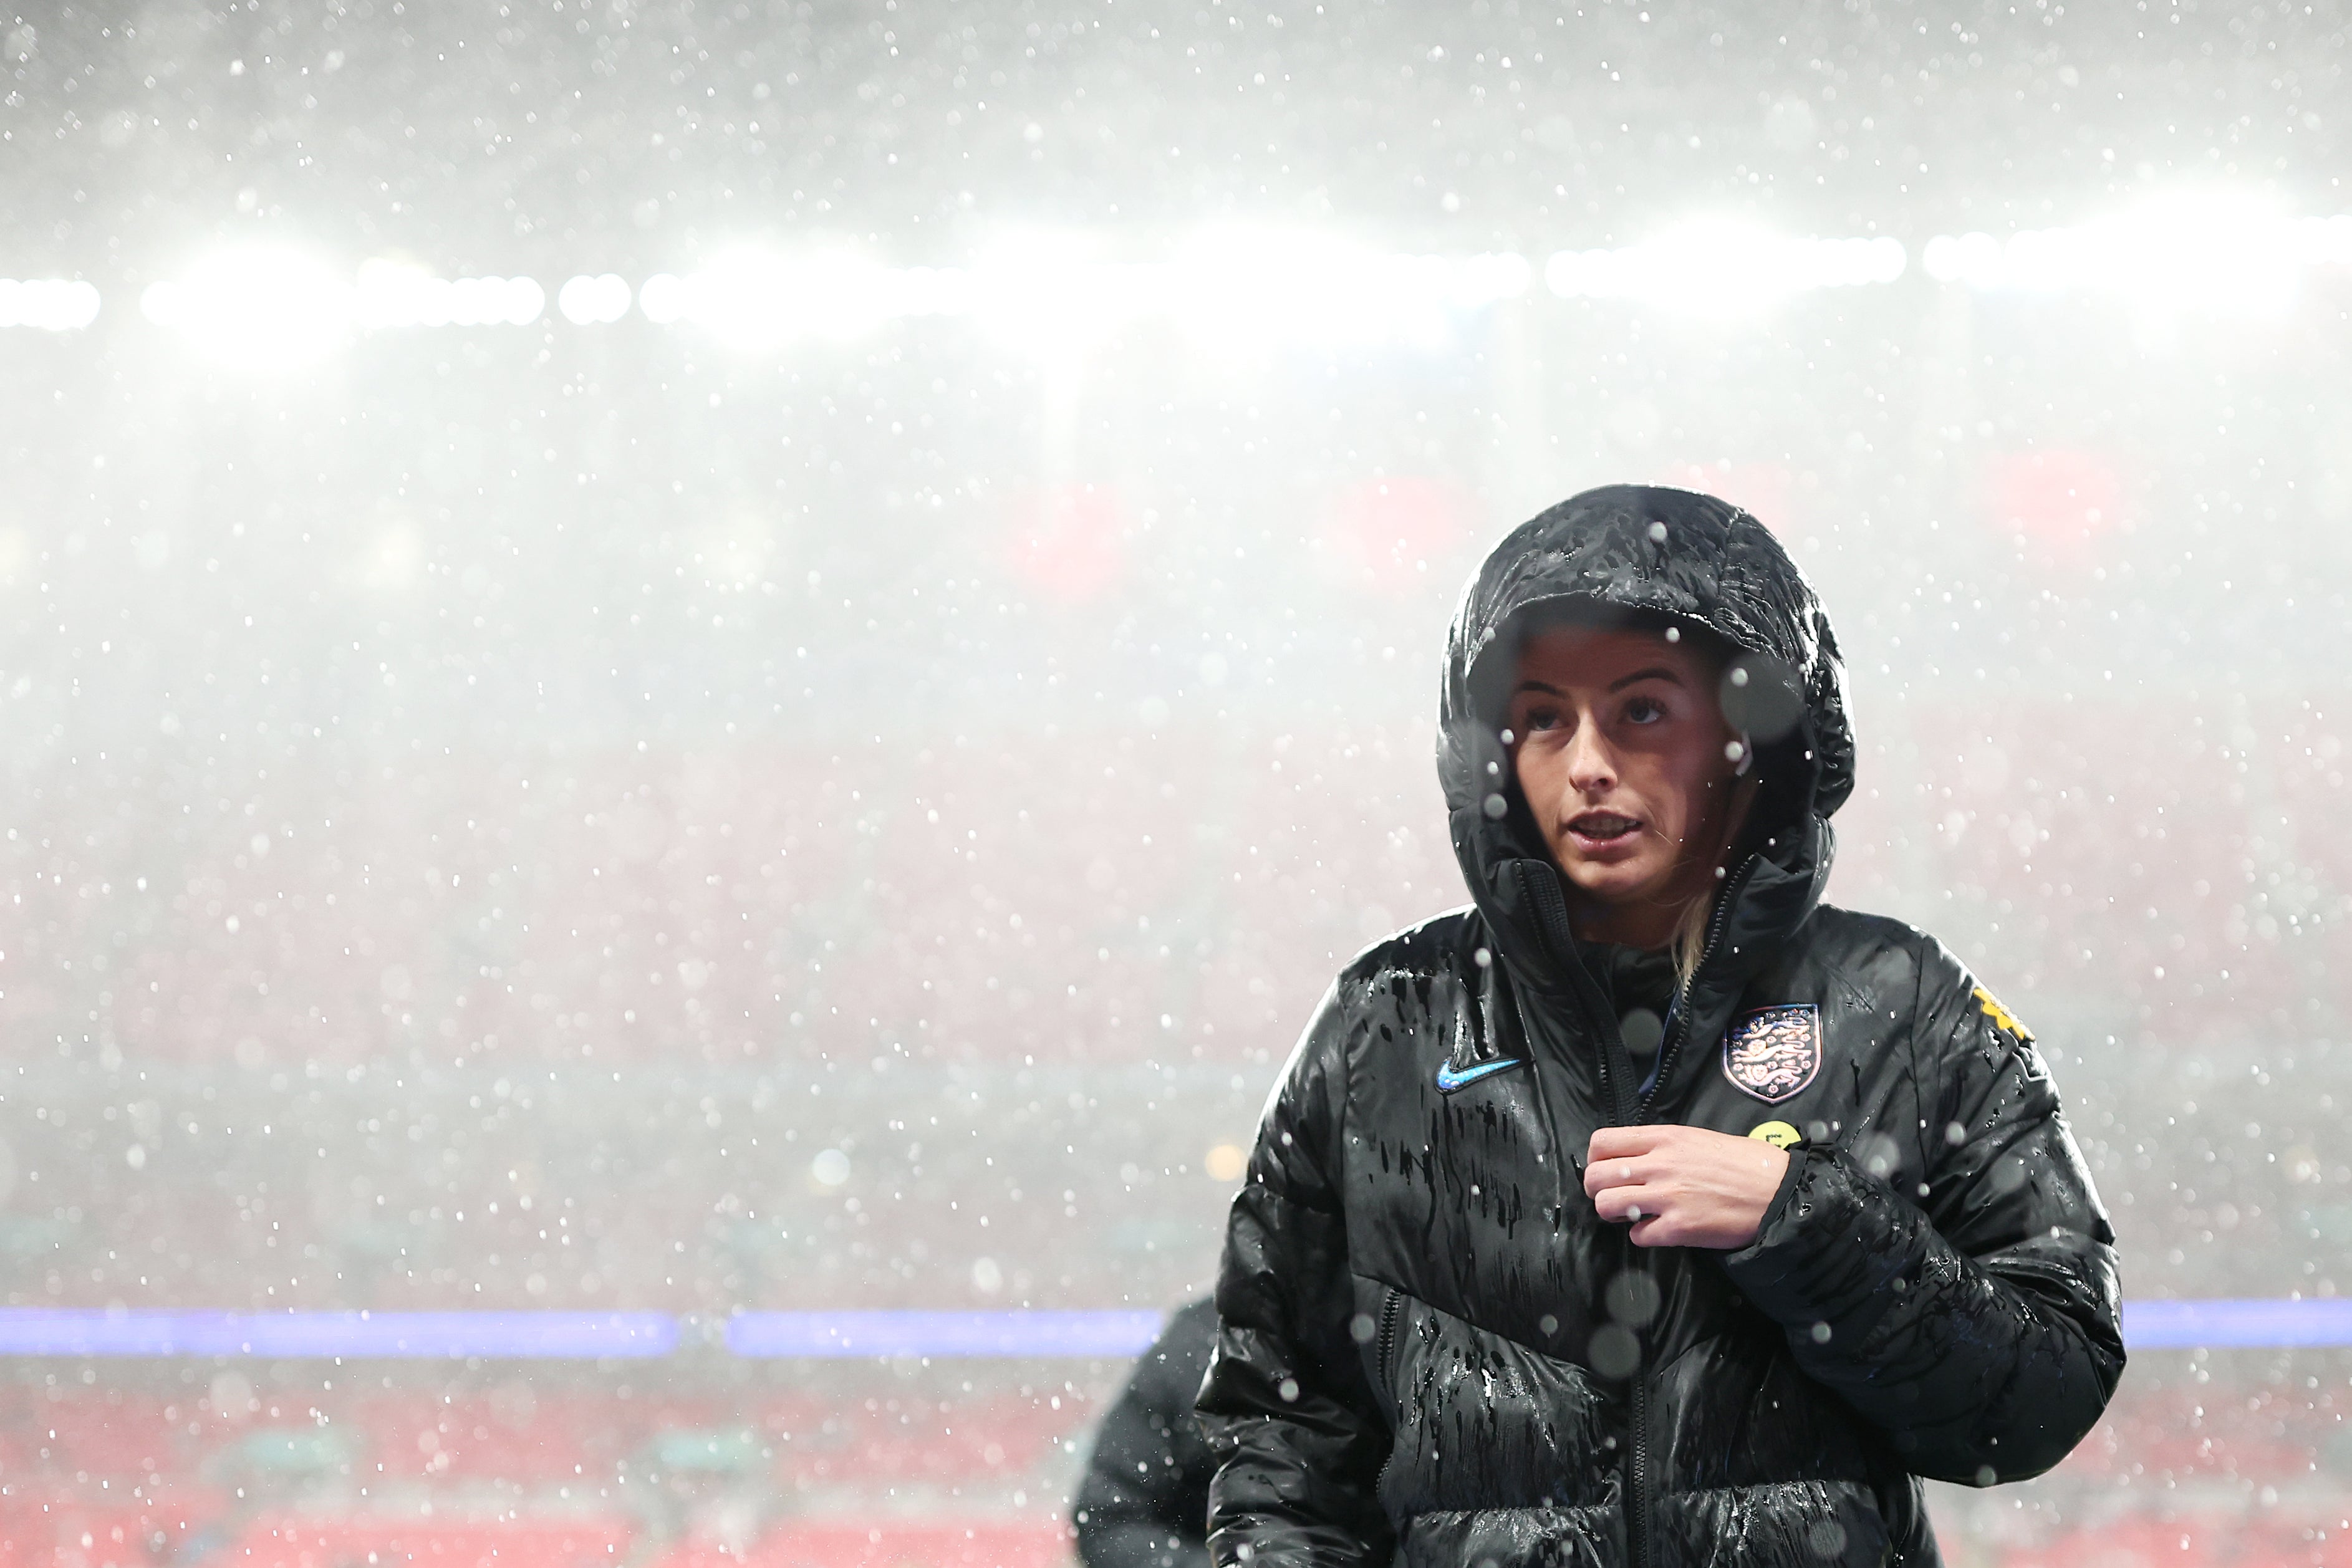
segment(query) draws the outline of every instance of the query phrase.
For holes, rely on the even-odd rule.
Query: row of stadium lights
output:
[[[573,277],[555,290],[555,310],[576,326],[617,323],[632,310],[656,325],[692,321],[752,348],[807,338],[846,338],[892,319],[932,316],[977,318],[1039,348],[1082,347],[1132,319],[1165,314],[1246,339],[1443,342],[1456,318],[1528,293],[1538,274],[1530,260],[1512,253],[1452,258],[1377,254],[1312,236],[1233,233],[1204,237],[1164,263],[1098,262],[1066,243],[1008,244],[966,268],[884,267],[849,257],[786,258],[746,250],[688,275],[655,274],[635,288],[616,274]],[[2095,224],[2014,234],[1938,235],[1922,247],[1920,268],[1933,281],[1978,290],[2035,293],[2096,287],[2149,306],[2196,306],[2227,314],[2276,314],[2310,267],[2352,264],[2352,216],[2292,219],[2211,202],[2174,204]],[[141,294],[142,314],[230,360],[294,363],[323,353],[352,331],[430,326],[530,326],[547,312],[547,291],[530,277],[440,278],[410,265],[372,261],[348,282],[314,259],[278,250],[225,254]],[[1807,291],[1893,284],[1909,269],[1906,247],[1891,237],[1793,239],[1727,225],[1694,225],[1629,248],[1558,252],[1540,269],[1548,291],[1559,298],[1627,301],[1703,314],[1735,315]],[[98,288],[79,279],[0,279],[0,325],[69,331],[90,326],[101,307]]]

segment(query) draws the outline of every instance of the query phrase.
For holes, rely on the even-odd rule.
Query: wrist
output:
[[[1733,1249],[1729,1256],[1749,1255],[1766,1244],[1767,1238],[1785,1223],[1785,1218],[1808,1164],[1827,1155],[1823,1146],[1804,1138],[1778,1148],[1784,1160],[1779,1179],[1766,1201],[1754,1235],[1739,1248]]]

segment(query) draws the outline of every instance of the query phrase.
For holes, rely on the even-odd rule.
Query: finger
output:
[[[1655,1217],[1663,1207],[1663,1200],[1650,1188],[1638,1185],[1612,1186],[1592,1195],[1597,1215],[1605,1221],[1616,1222],[1639,1219],[1644,1216]]]
[[[1647,1248],[1676,1245],[1675,1233],[1671,1229],[1666,1216],[1650,1215],[1635,1222],[1629,1228],[1628,1238],[1634,1245]]]
[[[1647,1178],[1648,1162],[1633,1158],[1612,1158],[1587,1165],[1583,1185],[1589,1196],[1597,1196],[1600,1192],[1612,1188],[1640,1185]]]
[[[1658,1143],[1661,1128],[1653,1126],[1600,1128],[1594,1132],[1588,1145],[1587,1165],[1610,1158],[1637,1155],[1649,1152]]]

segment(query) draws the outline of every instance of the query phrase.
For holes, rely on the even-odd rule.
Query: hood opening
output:
[[[1853,742],[1846,707],[1843,661],[1814,590],[1766,528],[1747,512],[1710,496],[1659,487],[1615,486],[1580,494],[1536,517],[1497,543],[1468,586],[1450,632],[1441,706],[1438,761],[1457,858],[1473,895],[1496,918],[1510,925],[1512,862],[1550,862],[1547,844],[1521,795],[1499,732],[1520,644],[1536,629],[1564,621],[1656,630],[1705,639],[1723,658],[1726,679],[1717,691],[1727,721],[1752,738],[1759,792],[1732,853],[1735,866],[1755,851],[1818,892],[1831,850],[1825,822],[1853,789]]]
[[[1813,747],[1805,733],[1801,684],[1792,670],[1770,652],[1741,647],[1697,617],[1619,603],[1593,594],[1566,594],[1528,601],[1515,609],[1473,660],[1467,677],[1473,718],[1490,754],[1485,760],[1499,760],[1504,814],[1498,827],[1522,855],[1548,860],[1549,848],[1523,795],[1502,734],[1520,650],[1528,639],[1557,627],[1647,632],[1686,643],[1702,654],[1717,677],[1717,699],[1727,723],[1755,754],[1748,768],[1758,779],[1758,796],[1727,856],[1735,866],[1754,852],[1782,860],[1801,837],[1814,800]]]

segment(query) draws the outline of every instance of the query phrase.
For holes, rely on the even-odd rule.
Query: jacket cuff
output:
[[[1804,1174],[1806,1158],[1811,1154],[1822,1150],[1823,1146],[1802,1138],[1784,1147],[1788,1157],[1783,1175],[1759,1221],[1756,1241],[1732,1255],[1752,1251],[1781,1219]]]
[[[1727,1276],[1749,1301],[1794,1335],[1809,1335],[1818,1344],[1834,1340],[1849,1350],[1856,1346],[1895,1299],[1890,1285],[1916,1271],[1933,1239],[1932,1226],[1923,1213],[1887,1186],[1862,1174],[1834,1146],[1807,1144],[1790,1147],[1789,1167],[1751,1245],[1721,1257]]]

